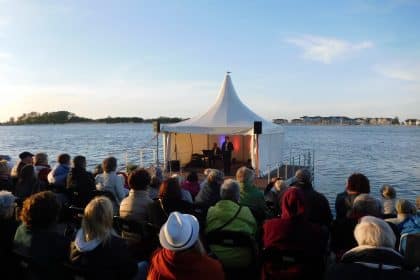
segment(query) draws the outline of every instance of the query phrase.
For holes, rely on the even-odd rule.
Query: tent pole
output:
[[[260,176],[259,158],[259,143],[258,138],[259,140],[258,134],[255,134],[256,144],[256,175],[258,179]]]

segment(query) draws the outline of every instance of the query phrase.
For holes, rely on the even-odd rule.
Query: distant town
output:
[[[343,116],[330,116],[326,117],[316,116],[303,116],[303,117],[296,119],[289,120],[285,119],[273,119],[274,123],[278,124],[307,125],[399,125],[416,126],[420,126],[420,119],[407,119],[404,121],[399,121],[398,117],[390,118],[381,117],[375,118],[351,118]]]

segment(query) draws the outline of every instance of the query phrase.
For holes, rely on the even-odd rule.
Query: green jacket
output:
[[[259,216],[261,215],[263,219],[266,213],[266,205],[264,197],[263,192],[258,189],[258,188],[251,184],[240,183],[240,199],[239,203],[250,208],[255,212],[253,213],[257,212]]]
[[[217,204],[209,208],[207,215],[205,232],[206,234],[218,228],[223,225],[235,215],[240,206],[235,202],[228,200],[220,200]],[[243,267],[249,265],[251,261],[251,251],[247,249],[229,247],[225,247],[217,245],[210,246],[211,251],[215,254],[226,267]],[[248,234],[254,238],[257,230],[257,224],[251,212],[248,207],[243,206],[236,218],[222,229],[223,230],[242,232],[243,233]]]

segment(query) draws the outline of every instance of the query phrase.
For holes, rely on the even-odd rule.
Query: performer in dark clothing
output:
[[[217,143],[214,143],[210,154],[209,155],[209,161],[210,167],[216,167],[216,161],[217,159],[221,159],[221,154],[222,154],[221,150],[218,146]]]
[[[232,152],[234,149],[234,147],[228,136],[225,136],[225,140],[222,145],[222,150],[224,166],[224,171],[225,175],[229,175],[230,174],[231,162]]]

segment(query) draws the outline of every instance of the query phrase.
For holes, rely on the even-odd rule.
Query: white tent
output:
[[[220,147],[225,135],[229,135],[235,148],[231,157],[240,162],[245,162],[250,158],[252,162],[252,166],[263,174],[267,172],[269,165],[273,168],[275,164],[280,163],[282,159],[283,143],[283,128],[264,119],[257,115],[241,102],[233,86],[230,75],[226,74],[216,101],[206,113],[175,124],[162,125],[161,130],[164,134],[164,160],[165,164],[172,160],[178,160],[183,167],[190,162],[192,155],[196,153],[201,154],[202,150],[210,149],[215,141]],[[257,137],[253,132],[254,124],[255,121],[262,121],[262,134]]]

